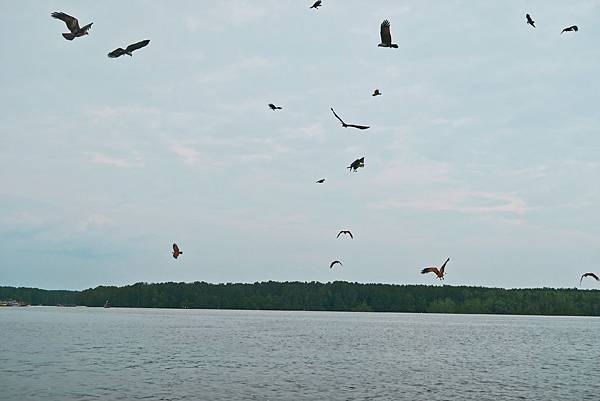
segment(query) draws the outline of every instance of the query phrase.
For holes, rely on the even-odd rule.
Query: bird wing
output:
[[[440,272],[443,273],[444,273],[444,270],[446,265],[450,259],[448,257],[447,259],[443,264],[440,269]]]
[[[126,49],[127,52],[132,52],[136,50],[144,47],[148,45],[150,41],[151,40],[142,40],[142,41],[128,45]]]
[[[388,20],[384,20],[381,25],[380,29],[381,43],[390,46],[392,42],[390,27],[390,24]]]
[[[86,25],[81,28],[80,31],[86,32],[90,29],[93,24],[94,23],[90,23]]]
[[[578,31],[578,27],[575,25],[571,27],[571,31],[572,30],[576,32]]]
[[[340,231],[337,235],[336,238],[340,238],[339,237],[343,232],[344,234],[344,231]]]
[[[349,231],[346,232],[350,235],[350,236],[353,240],[353,234]]]
[[[439,271],[436,267],[429,267],[421,270],[421,274],[424,274],[432,272],[436,274],[437,275],[439,275],[440,272]]]
[[[67,26],[68,29],[73,33],[74,33],[80,30],[79,24],[77,18],[71,16],[65,13],[61,12],[53,12],[51,15],[53,18],[61,20],[65,22]]]
[[[346,124],[347,127],[351,127],[356,128],[362,130],[368,129],[371,127],[369,126],[358,125],[352,124]]]
[[[121,56],[125,54],[125,50],[121,48],[118,48],[108,53],[108,57],[111,58],[116,58]]]
[[[590,273],[585,273],[581,276],[580,283],[581,284],[582,279],[585,277],[592,277],[598,281],[600,281],[600,279],[596,274],[589,272]]]
[[[174,243],[173,246],[173,250],[175,253],[179,253],[179,249],[178,245]]]
[[[271,103],[267,105],[269,106],[268,107],[272,109],[274,109],[277,107],[273,104]]]
[[[331,108],[331,110],[336,118],[344,125],[346,125],[342,119],[337,115],[333,108]]]

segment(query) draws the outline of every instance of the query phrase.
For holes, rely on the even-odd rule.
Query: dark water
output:
[[[0,400],[353,400],[600,400],[600,318],[584,318],[460,315],[293,312],[30,307],[26,308],[0,308]]]

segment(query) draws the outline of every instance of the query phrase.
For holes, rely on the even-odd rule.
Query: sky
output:
[[[449,257],[444,284],[504,287],[575,287],[582,272],[600,271],[600,184],[600,75],[600,0],[568,2],[526,1],[391,1],[324,0],[320,10],[309,9],[313,0],[201,1],[22,1],[5,3],[0,18],[0,285],[69,289],[148,282],[183,281],[233,282],[278,281],[346,281],[442,285],[433,275],[420,275],[420,268],[440,264]],[[49,16],[55,10],[76,16],[81,24],[94,23],[89,35],[70,42],[62,38],[66,24]],[[109,60],[108,51],[147,38],[151,44],[129,56]],[[397,49],[379,48],[379,24],[388,18]],[[330,111],[331,106],[348,122],[372,126],[364,131],[342,128]],[[365,167],[352,174],[345,166],[364,155]],[[171,257],[171,243],[177,242],[184,253],[177,261]],[[356,238],[335,238],[341,229],[351,230]],[[580,32],[560,34],[562,28],[575,24]],[[525,13],[531,13],[537,28],[525,24]],[[328,268],[332,260],[341,260],[344,267]],[[283,110],[269,111],[267,103],[281,105]],[[585,282],[582,288],[597,288],[596,282]],[[370,96],[377,87],[383,96]]]

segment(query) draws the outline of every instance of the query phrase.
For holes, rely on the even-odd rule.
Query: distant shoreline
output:
[[[101,286],[80,291],[57,290],[17,287],[0,287],[0,299],[12,299],[32,305],[56,306],[60,305],[102,307],[108,300],[111,307],[204,309],[320,311],[438,313],[528,315],[577,316],[600,316],[600,290],[559,289],[549,288],[521,289],[510,289],[464,286],[442,286],[375,284],[366,284],[338,281],[328,283],[312,282],[278,282],[270,281],[247,284],[238,283],[212,284],[204,282],[184,283],[138,283],[122,287]]]

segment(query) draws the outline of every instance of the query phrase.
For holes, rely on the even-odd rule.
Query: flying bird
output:
[[[283,108],[281,107],[273,105],[275,104],[270,103],[269,102],[268,107],[272,110],[280,110]]]
[[[80,37],[89,34],[88,31],[91,27],[93,23],[90,23],[80,28],[77,18],[71,16],[62,12],[53,12],[51,15],[53,18],[61,20],[65,22],[70,32],[68,33],[62,33],[62,36],[66,39],[70,41],[76,37]]]
[[[321,184],[325,182],[325,181],[324,177],[323,179],[320,179],[315,182]]]
[[[578,31],[578,29],[577,25],[572,25],[574,26],[567,27],[562,30],[561,33],[573,31],[576,32]]]
[[[584,277],[588,277],[588,276],[593,278],[597,281],[600,281],[600,279],[596,274],[589,272],[583,274],[580,279],[580,286]]]
[[[342,266],[342,263],[338,260],[331,262],[330,266],[330,270],[335,264],[340,264],[338,265]]]
[[[315,8],[313,9],[318,9],[318,7],[322,6],[322,0],[317,0],[310,8],[310,9]]]
[[[392,42],[390,27],[390,23],[388,20],[384,20],[381,24],[380,29],[381,43],[377,46],[380,47],[398,48],[398,45]]]
[[[341,234],[345,234],[349,235],[353,240],[353,236],[351,232],[352,231],[346,230],[341,230],[338,234],[336,238],[339,238]]]
[[[351,124],[346,124],[335,112],[333,108],[331,108],[331,110],[336,118],[339,120],[344,128],[350,127],[355,128],[362,130],[365,130],[371,127],[367,126]]]
[[[448,257],[447,259],[443,264],[439,270],[436,266],[435,268],[435,266],[422,269],[421,274],[425,274],[431,272],[435,273],[437,277],[441,280],[444,280],[444,273],[445,267],[449,260],[450,260]]]
[[[381,94],[380,90],[379,89],[375,89],[372,95],[373,96],[380,96]]]
[[[358,168],[364,167],[364,157],[357,159],[351,163],[351,165],[347,167],[351,171],[356,172]]]
[[[173,258],[177,259],[179,255],[183,254],[183,252],[181,251],[176,243],[173,243],[173,253],[172,251]]]
[[[535,20],[534,22],[529,14],[526,14],[526,23],[530,25],[535,28]]]
[[[148,45],[150,41],[151,40],[144,40],[139,42],[131,44],[126,47],[126,49],[118,48],[108,53],[108,57],[111,58],[116,58],[126,54],[127,55],[132,56],[132,52]]]

